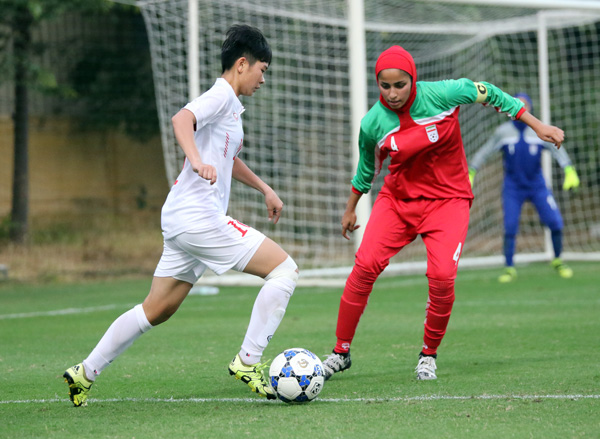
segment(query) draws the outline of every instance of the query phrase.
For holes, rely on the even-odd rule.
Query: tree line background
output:
[[[84,139],[70,146],[84,156],[94,143],[111,143],[116,158],[128,149],[129,141],[147,145],[147,154],[138,154],[139,159],[162,161],[149,48],[143,20],[138,8],[100,0],[0,0],[0,117],[4,127],[1,143],[2,150],[13,152],[4,156],[0,165],[0,179],[5,196],[0,199],[0,240],[26,244],[30,238],[31,206],[32,180],[32,142],[38,149],[51,149],[51,140],[44,144],[44,133],[62,130],[70,137]],[[140,183],[135,189],[134,207],[142,209],[148,206],[149,186],[155,187],[156,203],[160,203],[168,188],[164,175],[155,175],[156,185]],[[83,161],[77,168],[93,169],[99,161]],[[73,185],[86,185],[85,177],[74,177]],[[79,207],[83,210],[93,208],[94,200]],[[71,153],[61,159],[68,160]]]

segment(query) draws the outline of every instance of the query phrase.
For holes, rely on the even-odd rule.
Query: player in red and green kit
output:
[[[353,269],[347,280],[340,304],[336,331],[337,341],[332,353],[323,363],[326,379],[350,367],[350,347],[360,318],[365,308],[374,283],[394,255],[420,235],[427,249],[427,275],[429,287],[423,343],[416,369],[417,379],[423,380],[436,379],[436,352],[445,334],[455,296],[454,283],[468,228],[470,206],[473,199],[458,118],[460,105],[478,103],[489,106],[529,125],[541,139],[560,147],[565,134],[559,128],[544,124],[525,110],[521,101],[508,95],[492,84],[465,79],[430,82],[417,82],[416,66],[410,53],[398,46],[392,46],[379,56],[375,69],[377,83],[381,94],[379,100],[362,120],[359,138],[360,156],[357,172],[352,181],[352,189],[342,221],[342,235],[348,240],[348,233],[358,228],[355,208],[362,194],[368,192],[385,159],[390,156],[389,172],[374,204]]]

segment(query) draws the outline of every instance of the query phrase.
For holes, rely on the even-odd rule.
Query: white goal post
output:
[[[565,220],[564,259],[600,259],[600,116],[600,90],[596,79],[600,77],[600,2],[588,0],[519,2],[507,0],[330,0],[245,0],[138,0],[148,29],[167,177],[174,182],[184,159],[173,135],[169,119],[192,97],[209,88],[220,73],[220,48],[226,29],[234,23],[248,23],[261,29],[273,47],[273,60],[266,77],[266,84],[254,97],[244,100],[245,162],[276,190],[286,205],[282,219],[274,228],[266,219],[263,199],[254,191],[234,182],[229,214],[265,232],[290,253],[307,274],[345,276],[353,262],[355,246],[341,237],[340,223],[355,168],[357,123],[379,94],[372,74],[377,56],[390,45],[399,44],[413,53],[421,81],[465,77],[492,82],[511,94],[525,90],[533,97],[535,115],[566,130],[565,146],[582,180],[578,193],[562,193],[562,170],[546,159],[547,176]],[[500,198],[502,167],[499,155],[480,170],[475,185],[469,234],[460,267],[502,264],[502,212]],[[461,110],[461,128],[468,158],[506,117],[473,104]],[[536,213],[528,206],[522,212],[516,262],[549,260],[549,246]],[[420,238],[395,257],[387,271],[424,271],[425,251]],[[382,182],[383,170],[366,205],[366,213]],[[361,218],[363,231],[367,219]]]

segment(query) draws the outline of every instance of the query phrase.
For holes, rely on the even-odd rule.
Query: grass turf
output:
[[[160,438],[165,437],[293,437],[363,438],[432,436],[445,438],[600,437],[600,384],[599,319],[600,303],[598,263],[572,263],[576,276],[570,280],[559,279],[545,263],[519,267],[519,280],[506,286],[495,281],[499,270],[460,271],[456,285],[456,301],[448,332],[438,352],[438,381],[416,382],[413,371],[421,345],[427,285],[424,275],[381,278],[377,283],[352,345],[353,367],[327,382],[318,400],[301,406],[261,400],[244,385],[227,374],[227,365],[240,346],[258,288],[222,288],[217,296],[189,296],[173,319],[143,336],[104,372],[92,389],[89,407],[72,408],[61,375],[66,368],[83,359],[116,317],[144,299],[150,281],[120,281],[65,285],[0,284],[0,437]],[[265,360],[290,347],[306,347],[323,358],[333,348],[340,289],[299,288],[291,301],[282,324],[265,353]]]

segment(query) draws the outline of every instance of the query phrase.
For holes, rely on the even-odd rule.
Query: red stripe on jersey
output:
[[[224,152],[224,157],[228,156],[227,155],[228,148],[229,142],[229,133],[226,133],[225,147]]]

